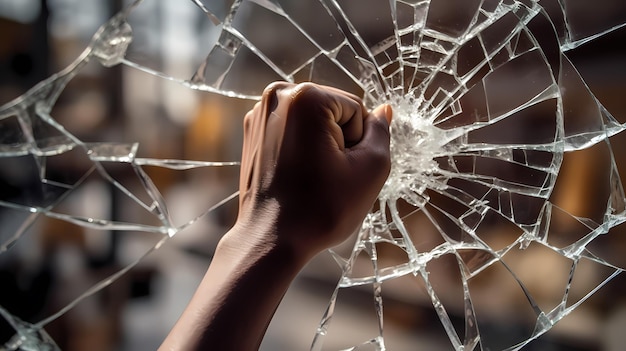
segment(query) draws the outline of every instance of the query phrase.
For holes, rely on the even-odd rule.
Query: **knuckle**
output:
[[[319,97],[321,92],[321,88],[317,85],[313,83],[309,82],[303,82],[305,83],[300,83],[294,86],[291,93],[292,100],[295,102],[303,102],[316,101]]]
[[[266,99],[274,95],[277,90],[279,90],[287,88],[293,84],[281,81],[276,81],[267,85],[263,92],[262,97],[264,99]]]
[[[250,124],[252,119],[253,119],[254,112],[255,111],[251,110],[247,112],[244,117],[244,125]]]
[[[331,114],[336,114],[337,108],[333,94],[334,93],[323,86],[318,85],[314,83],[307,82],[296,85],[291,91],[291,97],[292,111],[296,112],[301,115],[311,117],[324,118]]]
[[[275,109],[279,102],[280,92],[293,86],[293,84],[288,82],[280,81],[275,82],[271,83],[265,88],[263,92],[261,101],[266,103],[269,107],[270,111],[271,110]]]
[[[251,127],[253,115],[253,111],[248,111],[250,112],[247,112],[243,120],[243,125],[244,131],[248,131]]]
[[[303,83],[298,83],[294,88],[294,90],[299,91],[305,93],[313,91],[317,91],[320,87],[316,84],[311,82],[301,82]]]

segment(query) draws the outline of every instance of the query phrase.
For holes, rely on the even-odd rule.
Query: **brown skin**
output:
[[[262,99],[246,116],[244,122],[244,137],[240,181],[240,207],[238,219],[232,229],[220,240],[211,264],[191,301],[159,350],[257,350],[274,312],[293,279],[309,260],[322,251],[343,242],[356,230],[374,202],[389,172],[390,166],[389,143],[389,125],[392,113],[389,105],[382,105],[371,112],[367,111],[358,97],[333,88],[307,83],[302,84],[274,83],[266,88]]]

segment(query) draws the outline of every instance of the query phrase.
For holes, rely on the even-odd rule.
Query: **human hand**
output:
[[[389,125],[392,113],[390,105],[382,105],[371,112],[367,111],[358,97],[337,89],[311,83],[295,84],[279,82],[266,87],[261,101],[245,116],[240,182],[240,209],[237,225],[251,228],[271,222],[273,230],[269,238],[255,238],[275,244],[286,244],[305,258],[346,240],[358,226],[374,202],[389,173],[390,167],[389,142]],[[248,230],[248,235],[267,234],[263,231]]]

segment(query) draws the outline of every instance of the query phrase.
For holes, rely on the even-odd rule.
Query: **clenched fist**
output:
[[[311,83],[293,84],[278,82],[267,87],[260,102],[246,115],[244,123],[244,138],[240,182],[240,211],[238,222],[251,227],[269,215],[281,237],[273,238],[284,244],[290,245],[306,257],[342,242],[357,228],[375,200],[388,175],[390,167],[389,142],[389,125],[391,118],[391,107],[383,105],[371,112],[367,111],[358,97],[337,89]]]
[[[391,108],[386,104],[369,113],[358,97],[336,89],[308,83],[302,84],[275,83],[266,88],[261,101],[245,116],[240,185],[240,211],[236,224],[220,241],[207,272],[186,309],[162,345],[160,350],[257,350],[273,314],[293,279],[314,255],[346,239],[358,226],[375,200],[390,170],[389,131]]]

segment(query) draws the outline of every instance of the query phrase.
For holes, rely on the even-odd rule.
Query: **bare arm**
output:
[[[389,172],[389,139],[388,124],[391,118],[391,108],[386,105],[368,113],[359,98],[339,90],[309,83],[297,85],[277,82],[267,88],[261,101],[246,116],[244,123],[244,140],[240,180],[240,210],[236,224],[219,242],[213,261],[191,301],[161,347],[162,350],[212,349],[217,350],[254,350],[258,348],[274,312],[291,282],[306,263],[316,254],[345,240],[358,226],[373,203]]]

